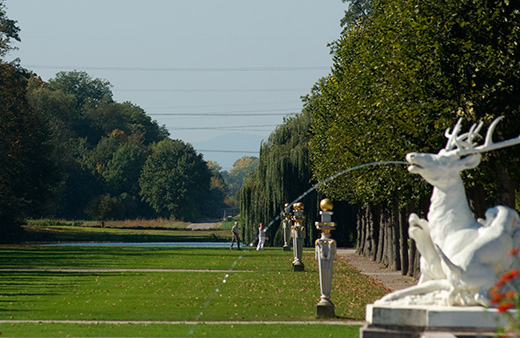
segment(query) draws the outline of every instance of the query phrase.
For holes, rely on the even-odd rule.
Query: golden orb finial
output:
[[[298,203],[294,203],[294,206],[293,204],[294,209],[299,210],[303,210],[304,208],[304,206],[302,202],[296,202]]]
[[[288,208],[289,207],[289,203],[285,203],[284,206],[284,208]]]
[[[332,201],[330,199],[326,198],[322,200],[321,199],[320,206],[321,210],[324,211],[330,211],[332,210],[334,206]]]

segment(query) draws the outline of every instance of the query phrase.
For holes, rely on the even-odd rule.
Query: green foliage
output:
[[[520,4],[507,1],[474,0],[437,2],[412,0],[373,1],[369,18],[346,27],[340,39],[332,45],[334,66],[331,74],[317,83],[306,100],[306,108],[312,115],[312,127],[311,154],[314,178],[322,180],[339,171],[364,163],[387,160],[403,160],[407,151],[436,152],[445,146],[444,130],[454,124],[459,116],[471,121],[483,120],[489,123],[496,116],[505,114],[507,122],[497,130],[496,141],[518,133],[520,97],[514,94],[519,88],[520,72],[517,43],[520,32]],[[386,203],[397,200],[403,203],[429,194],[430,189],[424,183],[401,168],[380,167],[346,175],[323,187],[322,191],[330,197],[364,203]],[[485,159],[478,172],[473,172],[475,183],[486,184],[484,177],[496,178],[495,170],[505,162],[518,161],[518,151],[509,150],[509,154],[500,161]],[[509,164],[508,170],[518,178],[518,166]]]
[[[341,26],[346,26],[355,25],[362,22],[364,20],[368,19],[371,14],[372,10],[372,4],[373,0],[342,0],[343,3],[348,3],[348,10],[345,11],[345,15],[340,22]]]
[[[86,209],[92,214],[92,206],[97,205],[101,196],[109,195],[117,199],[120,208],[119,217],[144,217],[153,216],[153,210],[141,202],[139,195],[140,189],[138,180],[143,165],[153,144],[164,139],[169,134],[147,115],[143,109],[128,102],[118,103],[112,100],[111,85],[106,81],[92,78],[84,72],[60,72],[55,79],[50,80],[49,85],[38,78],[30,78],[27,88],[28,101],[31,109],[45,116],[51,126],[52,143],[60,155],[59,164],[63,173],[61,183],[56,186],[57,198],[48,202],[46,214],[35,213],[34,217],[43,217],[47,216],[75,218],[84,218]],[[111,217],[117,215],[112,212]]]
[[[25,215],[41,207],[44,201],[52,196],[53,186],[58,180],[58,171],[55,161],[56,157],[49,136],[50,132],[46,119],[40,114],[30,109],[26,96],[26,86],[29,75],[22,70],[7,64],[0,63],[0,241],[12,240],[18,225]]]
[[[141,173],[141,169],[146,159],[143,149],[135,145],[129,143],[125,143],[118,148],[107,163],[106,168],[102,174],[112,191],[118,194],[126,192],[136,196],[139,191],[138,180]]]
[[[253,156],[245,156],[235,161],[233,168],[228,171],[223,171],[222,174],[228,186],[230,196],[235,197],[241,189],[243,182],[246,176],[255,170],[258,166],[258,158]]]
[[[92,79],[86,72],[80,71],[72,71],[70,72],[58,72],[55,79],[51,79],[49,82],[53,87],[65,93],[75,95],[77,106],[83,108],[86,106],[94,106],[98,103],[107,102],[112,102],[112,93],[111,89],[112,85],[108,81],[99,79]]]
[[[17,22],[8,18],[6,13],[5,0],[0,0],[0,60],[11,50],[16,49],[12,45],[12,40],[21,41],[19,35],[20,29],[17,25]]]
[[[188,220],[199,216],[204,204],[204,197],[209,193],[211,173],[201,155],[196,153],[192,146],[179,140],[165,139],[153,147],[152,153],[144,164],[142,173],[139,180],[142,198],[152,206],[157,213],[181,220]]]
[[[116,198],[109,195],[102,195],[97,197],[90,201],[85,210],[86,213],[94,219],[104,221],[106,220],[118,218],[121,213],[122,208],[120,203]]]
[[[168,134],[167,130],[149,117],[143,109],[129,102],[119,103],[113,101],[110,82],[92,78],[85,72],[61,72],[47,83],[24,70],[8,65],[1,64],[0,103],[3,123],[0,132],[2,140],[3,177],[1,183],[4,187],[0,200],[9,207],[1,208],[1,218],[5,226],[18,224],[24,216],[24,211],[30,210],[30,217],[50,217],[83,218],[87,216],[100,220],[129,217],[155,217],[154,210],[140,199],[141,186],[139,182],[144,164],[154,149],[161,149]],[[199,155],[191,148],[189,152],[173,151],[171,162],[177,163],[176,168],[172,174],[179,179],[178,190],[168,191],[170,209],[156,209],[171,216],[173,208],[182,217],[191,217],[197,213],[201,216],[213,216],[217,214],[226,193],[225,183],[219,173],[215,173],[210,192],[209,183],[211,174]],[[179,203],[183,206],[172,208],[172,203]],[[147,194],[148,201],[153,199]]]
[[[257,236],[259,221],[267,225],[279,215],[285,204],[293,201],[312,186],[308,143],[310,122],[309,114],[304,113],[296,117],[287,118],[284,124],[280,125],[270,136],[267,142],[261,145],[258,168],[251,174],[245,178],[240,194],[241,212],[241,219],[244,225],[244,241],[254,241]],[[305,205],[306,219],[307,238],[308,244],[312,241],[312,234],[314,218],[317,213],[317,200],[316,193],[311,193],[302,201]],[[280,222],[273,223],[268,229],[268,236],[271,242],[276,238],[276,244],[280,244],[282,238],[280,234],[276,235]]]

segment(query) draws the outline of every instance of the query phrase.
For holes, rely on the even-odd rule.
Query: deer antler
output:
[[[518,144],[520,144],[520,136],[512,139],[496,143],[494,143],[492,139],[493,133],[497,125],[505,116],[500,116],[494,120],[488,129],[485,139],[484,144],[476,147],[474,142],[475,138],[480,137],[479,132],[484,122],[480,122],[478,125],[474,124],[467,133],[457,136],[461,128],[461,119],[459,119],[451,134],[448,128],[445,134],[448,139],[448,142],[445,148],[447,150],[454,150],[459,156],[463,156],[472,154],[481,153],[507,147]]]
[[[481,137],[479,133],[483,125],[483,122],[481,122],[477,125],[473,124],[469,131],[459,136],[458,134],[460,133],[461,127],[462,118],[457,121],[453,131],[450,134],[450,129],[448,128],[445,133],[445,135],[448,139],[447,146],[446,144],[445,150],[449,151],[454,149],[461,150],[469,150],[474,148],[476,144],[475,145],[474,141],[477,137]]]

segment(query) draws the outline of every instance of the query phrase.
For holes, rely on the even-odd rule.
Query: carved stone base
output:
[[[319,303],[317,305],[317,311],[316,313],[318,318],[335,318],[335,305],[329,300],[325,299],[321,299]]]
[[[293,271],[304,271],[304,264],[300,262],[298,263],[293,263]]]
[[[300,261],[302,260],[296,259],[292,262],[293,270],[294,271],[304,271],[304,266],[303,262]]]
[[[448,337],[493,337],[498,329],[506,324],[506,318],[495,309],[488,309],[481,307],[452,307],[417,305],[401,305],[397,306],[369,304],[366,309],[366,319],[367,323],[360,331],[360,338],[373,338],[377,337],[386,338],[402,337],[407,338]]]

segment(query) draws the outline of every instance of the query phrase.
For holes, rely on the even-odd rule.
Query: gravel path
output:
[[[195,230],[207,230],[217,228],[222,224],[215,222],[208,222],[206,223],[192,223],[187,226],[188,229]]]
[[[418,282],[409,276],[403,276],[400,271],[394,271],[379,263],[373,261],[369,258],[356,254],[355,249],[338,248],[337,254],[339,258],[344,260],[351,266],[361,273],[378,282],[387,288],[391,291],[403,289],[414,285]]]

